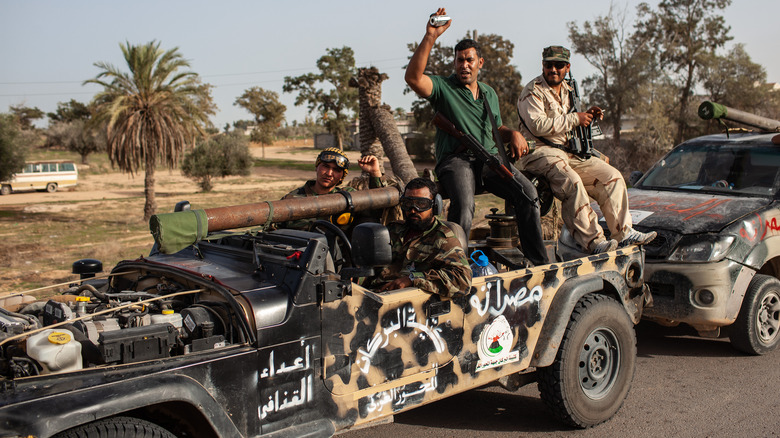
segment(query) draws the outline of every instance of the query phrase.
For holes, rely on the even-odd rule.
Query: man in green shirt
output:
[[[527,143],[519,132],[502,125],[497,95],[491,87],[477,80],[479,71],[484,64],[479,45],[475,40],[463,40],[455,46],[455,73],[449,77],[424,75],[431,50],[437,39],[450,26],[451,22],[438,27],[427,24],[425,35],[412,57],[406,70],[405,81],[420,96],[428,99],[435,111],[440,112],[461,131],[472,135],[492,154],[497,154],[498,150],[494,139],[493,124],[487,115],[492,113],[501,140],[509,145],[508,157],[515,161],[530,152]],[[520,240],[525,257],[535,265],[547,264],[547,256],[541,232],[540,212],[538,202],[529,201],[538,197],[534,186],[514,166],[508,165],[514,176],[514,184],[509,184],[475,157],[462,148],[458,140],[437,128],[436,139],[436,175],[451,199],[447,219],[457,223],[469,234],[474,214],[474,195],[483,188],[511,203],[517,223]],[[441,7],[434,15],[446,15],[445,10]]]

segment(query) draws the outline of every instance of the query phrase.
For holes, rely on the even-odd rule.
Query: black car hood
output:
[[[706,194],[682,193],[678,192],[632,189],[628,189],[629,204],[635,223],[640,229],[665,230],[679,233],[684,235],[708,232],[718,232],[731,223],[752,213],[763,209],[773,201],[766,198],[725,196]]]

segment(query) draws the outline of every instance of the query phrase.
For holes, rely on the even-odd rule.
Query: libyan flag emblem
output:
[[[514,338],[512,329],[505,317],[501,315],[484,328],[480,336],[478,346],[478,352],[479,360],[476,366],[476,371],[502,366],[519,360],[519,351],[511,351],[514,344]]]
[[[493,341],[488,348],[488,350],[492,353],[496,354],[503,350],[503,347],[500,345],[499,340],[501,336],[500,334],[499,336],[495,336],[493,337]]]

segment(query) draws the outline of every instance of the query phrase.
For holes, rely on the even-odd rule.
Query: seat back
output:
[[[464,251],[468,256],[468,239],[465,232],[461,226],[457,223],[445,220],[441,221],[446,225],[451,229],[452,229],[456,236],[459,240]]]

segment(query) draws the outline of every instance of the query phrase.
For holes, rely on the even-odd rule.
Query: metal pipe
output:
[[[706,120],[722,118],[723,119],[740,123],[765,131],[774,132],[780,131],[780,121],[775,120],[732,108],[715,102],[705,101],[698,107],[698,114],[700,118]]]
[[[271,222],[278,222],[331,215],[350,210],[347,196],[351,197],[352,211],[361,211],[388,208],[398,204],[400,193],[397,187],[391,186],[377,189],[359,190],[348,192],[346,196],[339,193],[309,197],[294,198],[233,206],[220,207],[205,209],[208,221],[208,232],[262,225]],[[268,218],[271,212],[273,217]]]

